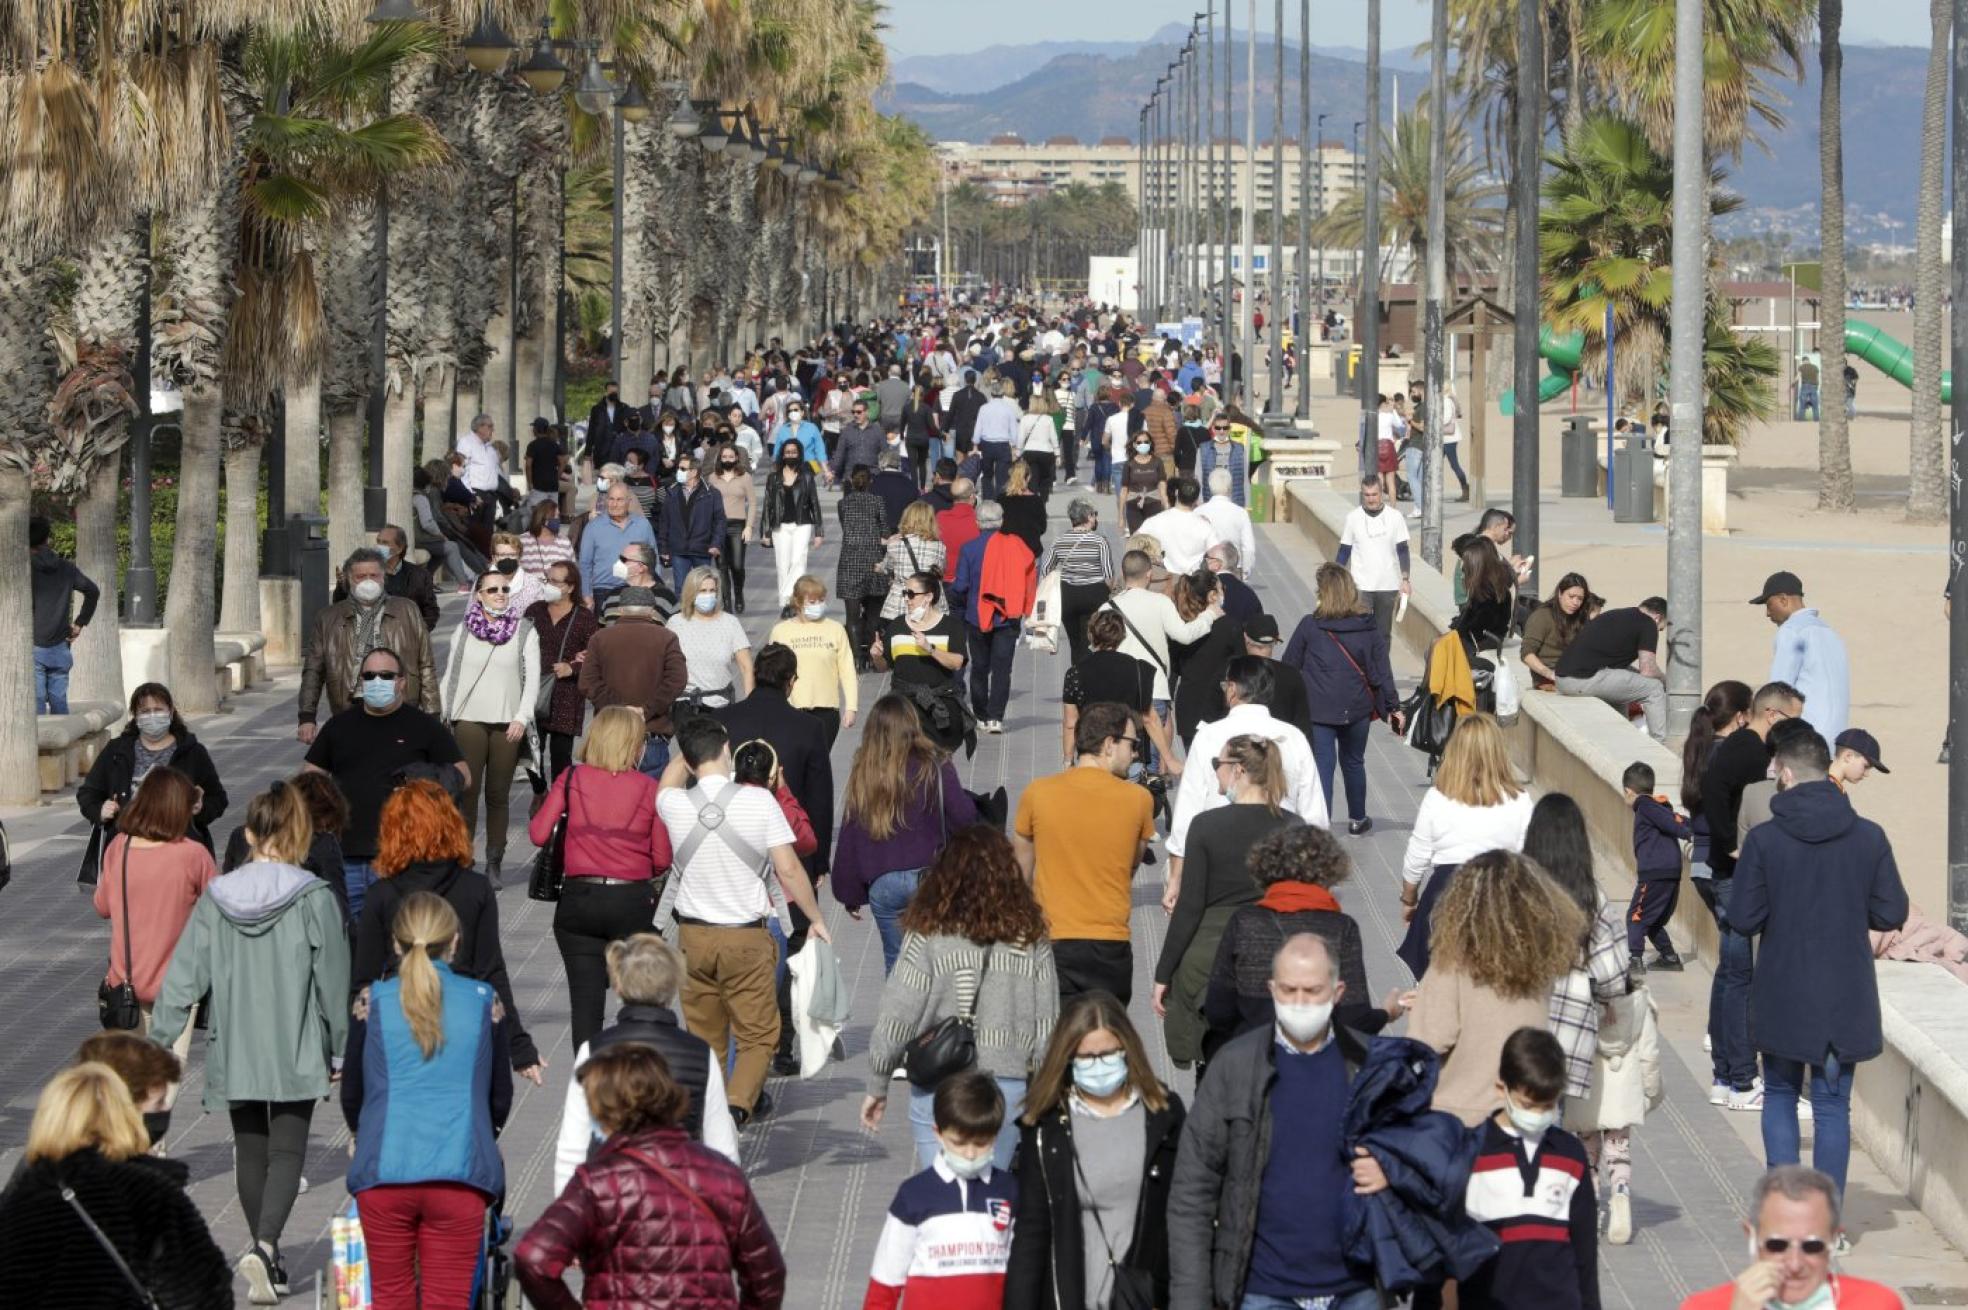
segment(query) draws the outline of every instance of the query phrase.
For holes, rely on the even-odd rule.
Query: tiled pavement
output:
[[[859,1304],[884,1208],[910,1163],[905,1115],[892,1114],[874,1137],[858,1126],[867,1032],[878,1002],[882,960],[872,924],[829,915],[855,999],[845,1064],[830,1066],[810,1081],[773,1080],[778,1111],[741,1137],[745,1165],[794,1271],[789,1307],[826,1310]],[[1698,1031],[1708,976],[1659,980],[1667,1035],[1668,1102],[1635,1138],[1636,1240],[1627,1248],[1601,1248],[1606,1305],[1644,1310],[1676,1305],[1690,1291],[1731,1276],[1741,1259],[1737,1198],[1758,1171],[1754,1116],[1729,1116],[1707,1105]],[[85,829],[66,798],[56,805],[9,815],[16,879],[0,900],[0,1045],[0,1172],[17,1161],[38,1086],[90,1030],[107,933],[72,883]],[[521,1082],[504,1140],[511,1212],[523,1228],[549,1201],[553,1136],[570,1060],[563,980],[550,932],[551,911],[511,885],[500,897],[503,941],[518,1001],[551,1069],[545,1089]],[[1362,925],[1374,994],[1409,981],[1391,952],[1401,931],[1396,892],[1402,851],[1424,784],[1419,758],[1387,733],[1375,733],[1369,755],[1375,831],[1347,841],[1357,867],[1339,898]],[[193,725],[212,752],[234,802],[221,829],[230,830],[253,791],[299,764],[292,714],[293,679],[236,699],[229,712]],[[1064,658],[1020,654],[1006,735],[986,738],[961,769],[973,791],[1005,786],[1014,799],[1027,780],[1058,769],[1057,690]],[[1913,1259],[1869,1260],[1863,1241],[1853,1267],[1899,1283],[1968,1285],[1968,1268],[1862,1158],[1855,1160],[1852,1207],[1881,1244]],[[200,1113],[201,1074],[195,1059],[169,1145],[194,1170],[193,1192],[227,1250],[244,1248],[224,1117]],[[318,1110],[307,1171],[313,1186],[296,1207],[283,1244],[296,1279],[306,1283],[325,1263],[329,1217],[345,1197],[340,1180],[350,1144],[335,1106]],[[1263,529],[1254,585],[1286,627],[1309,608],[1312,560],[1290,529]],[[1164,932],[1159,865],[1144,870],[1136,888],[1136,1018],[1165,1068],[1159,1029],[1147,1007],[1151,966]],[[759,639],[773,620],[770,557],[755,549],[748,625]],[[844,780],[858,734],[848,729],[835,748],[836,777]],[[509,882],[523,882],[525,837],[514,832]],[[815,553],[815,571],[832,581],[833,545]],[[862,683],[863,706],[881,692],[879,678]],[[1055,529],[1063,524],[1064,494],[1054,500]],[[461,602],[446,597],[451,622]]]

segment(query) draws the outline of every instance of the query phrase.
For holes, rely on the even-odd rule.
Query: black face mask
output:
[[[161,1144],[167,1135],[172,1116],[171,1110],[142,1112],[142,1119],[150,1142],[154,1145]]]
[[[519,561],[509,558],[497,560],[494,566],[496,571],[505,575],[511,575],[517,572],[519,565]]]
[[[726,462],[719,465],[720,470],[724,472],[731,472],[735,471],[737,467],[736,463]]]

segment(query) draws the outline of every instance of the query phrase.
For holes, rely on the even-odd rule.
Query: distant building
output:
[[[1001,204],[1020,205],[1073,182],[1097,188],[1110,182],[1120,184],[1138,204],[1142,177],[1137,145],[1125,137],[1108,137],[1089,145],[1069,136],[1054,136],[1039,144],[1007,133],[982,144],[944,141],[937,146],[949,182],[971,182]],[[1341,142],[1325,141],[1314,151],[1312,213],[1333,208],[1359,185],[1361,162]],[[1214,147],[1210,159],[1199,163],[1209,206],[1222,205],[1226,193],[1235,208],[1245,205],[1245,151],[1241,141],[1231,145],[1229,175],[1226,183],[1221,142]],[[1255,212],[1269,212],[1273,207],[1276,181],[1273,177],[1270,142],[1258,145],[1255,161]],[[1297,214],[1300,146],[1288,140],[1283,147],[1284,214]],[[1167,169],[1167,183],[1172,197],[1179,170],[1172,162]],[[1147,180],[1152,193],[1156,173],[1151,163]]]

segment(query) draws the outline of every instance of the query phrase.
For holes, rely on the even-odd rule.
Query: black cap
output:
[[[1780,571],[1769,575],[1763,586],[1761,593],[1748,603],[1760,605],[1765,604],[1770,597],[1778,595],[1793,595],[1802,597],[1804,593],[1803,585],[1797,575],[1788,571]]]
[[[1850,750],[1865,759],[1871,768],[1883,774],[1892,772],[1881,762],[1879,742],[1870,732],[1857,728],[1849,728],[1836,736],[1834,750]]]
[[[546,417],[536,417],[531,424],[533,430],[538,431],[550,430],[554,424]]]
[[[1248,641],[1264,644],[1276,643],[1280,638],[1280,630],[1276,619],[1269,615],[1261,614],[1245,622],[1242,631],[1244,636]]]

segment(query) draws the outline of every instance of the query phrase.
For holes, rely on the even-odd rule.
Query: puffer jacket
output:
[[[331,716],[350,708],[359,692],[354,679],[355,666],[353,644],[357,629],[356,602],[352,599],[327,606],[318,614],[309,635],[302,673],[298,718],[300,723],[315,723],[320,698],[325,692]],[[404,673],[402,700],[435,715],[441,714],[438,685],[428,632],[415,602],[397,597],[385,597],[378,632],[378,644],[398,654]]]
[[[518,1244],[516,1260],[521,1285],[531,1305],[547,1310],[773,1310],[781,1305],[786,1291],[786,1266],[777,1242],[741,1170],[720,1155],[691,1140],[680,1126],[610,1137],[593,1160],[577,1168],[572,1180]],[[577,1262],[583,1271],[583,1292],[578,1298],[562,1282],[564,1272]],[[637,1154],[657,1161],[667,1174],[636,1158]]]
[[[1464,1208],[1466,1189],[1481,1138],[1453,1115],[1431,1109],[1440,1060],[1429,1046],[1407,1038],[1381,1037],[1373,1041],[1353,1082],[1343,1126],[1345,1148],[1350,1156],[1358,1147],[1368,1147],[1388,1178],[1389,1188],[1367,1197],[1350,1194],[1344,1248],[1350,1262],[1373,1269],[1378,1284],[1388,1292],[1403,1292],[1421,1285],[1439,1285],[1446,1276],[1465,1280],[1501,1247],[1496,1235],[1483,1223],[1468,1218]]]

